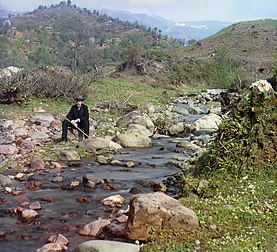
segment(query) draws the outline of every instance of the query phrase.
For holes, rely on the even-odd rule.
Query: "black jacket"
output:
[[[88,107],[86,105],[82,104],[79,111],[78,112],[78,108],[77,105],[73,105],[70,110],[67,116],[67,117],[71,122],[71,120],[75,120],[79,118],[81,122],[85,120],[89,120],[89,114]]]

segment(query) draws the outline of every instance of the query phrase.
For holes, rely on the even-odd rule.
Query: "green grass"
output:
[[[218,175],[210,179],[209,186],[204,193],[203,197],[198,199],[184,198],[180,200],[182,204],[194,210],[199,218],[200,224],[200,231],[193,234],[185,235],[180,232],[176,240],[176,234],[172,235],[163,233],[155,237],[155,239],[145,247],[144,251],[152,252],[161,251],[167,252],[180,251],[191,251],[197,247],[201,248],[201,251],[248,252],[259,251],[276,251],[277,247],[277,228],[276,223],[277,219],[276,210],[277,188],[276,181],[277,173],[275,167],[264,167],[242,178],[234,178],[228,174]],[[231,209],[226,206],[232,206]],[[212,225],[216,226],[212,229]]]
[[[154,87],[145,82],[137,76],[135,80],[119,79],[105,79],[99,82],[95,82],[92,87],[95,90],[91,97],[91,102],[94,103],[101,102],[107,100],[114,100],[123,102],[128,101],[128,103],[139,105],[150,103],[157,105],[167,104],[169,98],[176,94],[178,90],[170,90],[165,88],[159,87]]]

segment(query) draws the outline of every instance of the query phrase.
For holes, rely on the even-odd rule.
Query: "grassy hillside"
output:
[[[79,73],[84,74],[96,75],[102,79],[108,77],[132,80],[141,79],[146,83],[155,87],[160,86],[172,88],[179,88],[183,86],[207,85],[222,88],[235,85],[240,86],[260,78],[264,79],[276,74],[277,58],[276,54],[277,36],[277,20],[263,20],[237,23],[226,28],[213,36],[186,47],[180,45],[174,39],[170,39],[162,35],[160,30],[146,27],[100,14],[96,11],[91,11],[85,8],[79,8],[74,5],[62,2],[49,8],[42,6],[31,12],[11,18],[11,27],[6,25],[0,29],[0,67],[14,66],[28,68],[44,66],[64,67],[71,70],[73,74]]]
[[[199,43],[186,48],[185,54],[190,57],[196,60],[211,62],[213,56],[216,56],[221,48],[223,47],[227,48],[232,58],[240,62],[241,64],[249,73],[258,77],[266,77],[274,72],[274,69],[277,65],[277,20],[256,20],[258,21],[241,22],[230,26],[222,30],[213,36],[203,40]]]
[[[27,66],[32,67],[40,65],[63,66],[69,67],[73,72],[80,71],[84,73],[93,71],[102,66],[108,64],[116,64],[122,61],[126,58],[126,54],[124,50],[137,47],[145,49],[155,46],[166,47],[170,45],[169,41],[162,37],[160,33],[156,30],[152,30],[142,26],[128,22],[124,22],[110,17],[106,15],[101,15],[96,11],[91,11],[84,8],[83,9],[62,2],[57,5],[53,5],[49,8],[41,6],[31,12],[10,18],[11,26],[7,25],[1,26],[0,49],[0,66],[5,67],[12,65],[20,67]]]
[[[186,47],[179,47],[161,49],[153,48],[147,50],[146,54],[142,61],[146,67],[147,76],[160,81],[179,86],[184,85],[206,84],[215,87],[229,87],[233,85],[238,85],[242,86],[258,79],[265,79],[276,73],[277,65],[277,20],[257,20],[259,21],[243,22],[229,26],[213,36]]]

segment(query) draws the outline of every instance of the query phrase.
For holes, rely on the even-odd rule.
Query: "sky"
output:
[[[92,10],[99,10],[102,8],[121,10],[127,10],[136,13],[143,13],[160,16],[169,20],[178,22],[191,21],[212,20],[233,22],[262,19],[277,19],[277,0],[71,0],[72,4],[75,4],[79,7],[85,7]],[[39,5],[44,5],[49,6],[60,2],[62,0],[0,0],[0,8],[11,10],[24,11],[36,9]]]

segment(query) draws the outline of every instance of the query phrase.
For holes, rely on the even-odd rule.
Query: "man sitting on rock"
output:
[[[75,129],[77,128],[78,130],[79,141],[83,140],[83,136],[85,136],[85,138],[88,138],[89,132],[89,113],[88,108],[84,103],[83,105],[84,97],[82,96],[78,96],[75,100],[76,103],[71,108],[68,114],[62,124],[62,141],[67,141],[67,136],[68,128]]]

